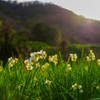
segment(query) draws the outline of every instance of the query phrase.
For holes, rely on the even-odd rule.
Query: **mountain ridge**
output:
[[[100,38],[99,40],[100,34],[100,21],[99,21],[92,19],[86,18],[80,15],[78,15],[69,10],[63,8],[54,4],[37,2],[29,3],[29,2],[17,4],[16,2],[12,3],[4,1],[0,1],[0,9],[1,15],[5,15],[6,17],[10,17],[12,19],[16,21],[20,21],[21,24],[20,24],[23,29],[25,29],[24,23],[25,24],[28,20],[28,22],[32,20],[32,19],[38,22],[46,23],[47,24],[53,26],[58,26],[62,33],[63,39],[68,40],[69,40],[72,44],[74,40],[74,43],[83,44],[94,44],[99,45],[100,43]],[[34,22],[33,25],[34,27]]]

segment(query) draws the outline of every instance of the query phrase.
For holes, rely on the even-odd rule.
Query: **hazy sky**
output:
[[[67,9],[71,10],[77,14],[80,15],[82,15],[89,18],[96,19],[100,20],[100,0],[40,0],[38,1],[48,2],[52,2]],[[16,0],[19,1],[35,1],[33,0]]]

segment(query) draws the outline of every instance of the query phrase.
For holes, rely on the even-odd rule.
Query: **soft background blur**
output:
[[[10,56],[14,56],[19,57],[20,53],[24,60],[25,59],[29,56],[29,53],[43,49],[47,51],[48,55],[51,55],[57,53],[61,50],[63,58],[66,60],[69,55],[69,53],[74,53],[74,52],[78,53],[79,57],[81,55],[82,47],[84,46],[86,52],[88,52],[88,49],[93,49],[97,56],[98,58],[100,54],[99,52],[100,50],[100,24],[99,17],[100,19],[99,8],[99,1],[97,0],[87,0],[81,1],[77,0],[77,2],[74,0],[59,1],[55,0],[44,3],[48,0],[34,1],[29,2],[28,0],[25,2],[20,1],[20,2],[12,0],[8,0],[4,1],[5,0],[0,0],[0,60],[6,62],[7,60]],[[49,2],[53,2],[54,3],[49,3]],[[92,18],[94,19],[89,19]]]

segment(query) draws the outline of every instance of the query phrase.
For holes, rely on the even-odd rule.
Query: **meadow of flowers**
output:
[[[57,54],[50,56],[47,55],[46,51],[40,50],[42,51],[34,52],[30,53],[30,58],[27,59],[23,61],[20,56],[20,59],[12,57],[8,58],[8,61],[6,65],[4,67],[2,62],[1,64],[0,62],[0,99],[3,100],[100,100],[100,59],[96,59],[95,55],[92,50],[90,50],[89,55],[85,55],[84,52],[83,48],[81,58],[78,58],[77,54],[70,54],[68,59],[65,61],[62,59],[61,54],[57,55]]]

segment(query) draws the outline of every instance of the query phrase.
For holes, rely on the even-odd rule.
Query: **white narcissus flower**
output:
[[[70,57],[73,58],[73,54],[70,54]]]
[[[79,93],[83,93],[83,92],[82,88],[80,91],[79,89]]]
[[[72,89],[73,88],[76,86],[72,85]]]
[[[33,56],[38,59],[39,59],[39,54],[37,53]]]
[[[33,51],[32,53],[31,51],[30,56],[33,57],[34,55]]]
[[[42,51],[34,52],[30,53],[30,56],[35,58],[39,58],[37,59],[42,58],[40,59],[46,58],[47,55],[45,51],[41,50]]]
[[[51,85],[51,81],[50,81],[46,79],[45,84]]]
[[[12,67],[13,65],[14,64],[10,63],[9,62],[8,67]]]
[[[50,61],[48,62],[53,62],[53,59],[50,55],[48,60]]]
[[[46,51],[40,50],[42,51],[37,52],[37,53],[39,56],[39,58],[44,59],[48,56],[47,55]]]
[[[54,60],[57,61],[58,61],[58,55],[56,53],[53,57]]]
[[[18,58],[15,58],[15,62],[17,63],[18,62]]]
[[[92,52],[94,51],[90,50],[90,54],[94,53]]]
[[[80,85],[79,84],[78,89],[82,89],[82,85]]]
[[[29,65],[30,62],[29,59],[25,60],[24,62],[26,66]]]
[[[70,67],[72,65],[68,64],[67,65],[66,71],[73,69]]]
[[[72,65],[68,64],[67,67],[70,67]]]
[[[98,59],[97,62],[100,67],[100,59]]]
[[[93,62],[95,59],[95,54],[93,52],[91,55],[92,57]]]
[[[29,59],[29,63],[33,64],[32,65],[36,62],[36,58],[32,57],[30,58]]]
[[[100,59],[98,59],[97,62],[100,63]]]
[[[14,58],[14,60],[11,56],[9,59],[8,57],[8,63],[9,61],[8,67],[11,67],[15,65],[15,63],[19,62],[18,61],[18,58]]]
[[[27,68],[27,70],[32,70],[34,68],[30,65],[26,66]]]
[[[59,63],[56,61],[52,62],[56,65]]]
[[[96,86],[96,89],[99,89],[99,86]]]
[[[74,85],[73,84],[71,88],[74,90],[76,90],[78,88]]]
[[[44,59],[47,57],[47,54],[44,50],[42,54],[42,55]]]
[[[39,61],[36,65],[36,68],[40,67]]]
[[[34,52],[30,53],[31,58],[30,56],[30,58],[35,59],[33,60],[38,61],[40,57],[39,58],[39,53],[37,52],[32,53]]]
[[[72,63],[74,60],[74,58],[71,58]]]
[[[69,71],[70,70],[73,68],[69,67]]]
[[[56,54],[52,56],[49,56],[48,60],[50,61],[48,62],[53,62],[56,66],[58,63],[58,57],[57,59],[58,55]]]
[[[95,58],[95,55],[91,49],[90,52],[89,56],[87,56],[87,61],[89,61],[93,60],[94,62]]]
[[[77,54],[76,53],[74,54],[70,54],[71,60],[72,61],[76,61],[77,59]]]
[[[47,55],[46,51],[41,50],[39,53],[40,53],[40,57],[41,59],[45,59],[47,56]]]
[[[77,54],[74,54],[74,58],[77,59]]]
[[[43,50],[41,50],[37,53],[42,54]]]
[[[13,58],[11,56],[9,59],[8,57],[8,62],[12,62],[13,60]]]
[[[77,86],[77,83],[76,83],[73,85]]]
[[[15,64],[15,60],[13,60],[12,62],[13,66]]]
[[[90,57],[89,56],[85,57],[87,58],[87,61],[91,61]]]
[[[77,84],[76,82],[73,86],[72,84],[72,89],[75,90],[77,89]]]

